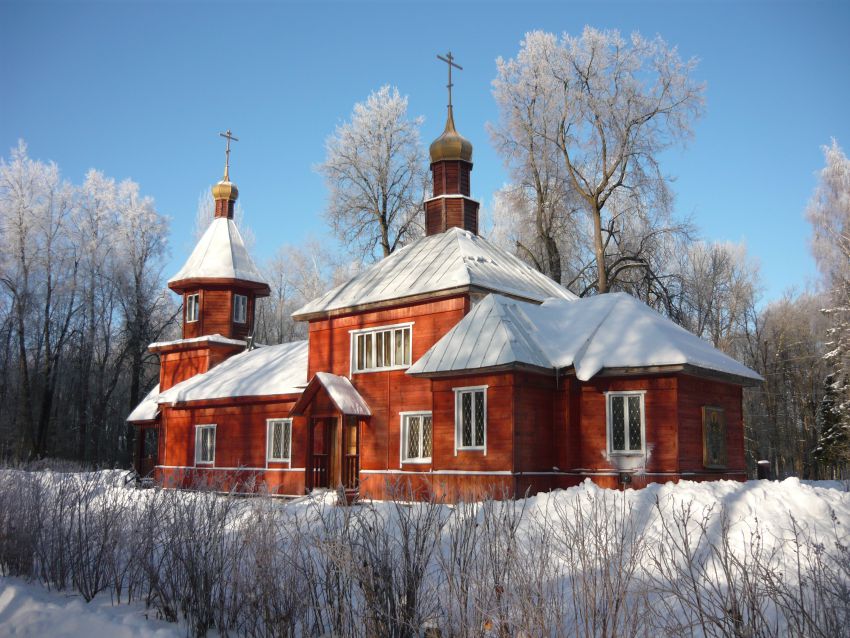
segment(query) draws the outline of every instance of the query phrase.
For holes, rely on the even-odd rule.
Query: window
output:
[[[186,322],[194,322],[198,320],[199,316],[199,293],[194,293],[196,294],[187,295],[186,300]]]
[[[639,392],[607,393],[608,446],[609,452],[615,454],[639,454],[644,452],[644,392]]]
[[[292,419],[269,419],[267,422],[268,426],[267,435],[267,461],[282,462],[287,462],[291,460],[291,437]]]
[[[486,451],[486,440],[487,386],[455,389],[455,437],[456,451],[465,449]]]
[[[412,323],[384,328],[351,332],[352,338],[351,354],[352,366],[352,372],[359,372],[408,367],[411,362]]]
[[[245,324],[247,320],[247,296],[238,294],[234,294],[233,299],[233,322]]]
[[[195,460],[196,464],[213,464],[215,457],[215,447],[216,425],[196,425],[195,450]]]
[[[432,451],[432,416],[430,412],[422,412],[418,413],[401,413],[401,461],[409,463],[426,463],[431,461]]]

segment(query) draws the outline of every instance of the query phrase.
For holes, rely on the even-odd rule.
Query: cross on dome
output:
[[[449,50],[445,57],[438,54],[436,57],[447,64],[448,72],[448,82],[447,86],[448,92],[448,108],[452,109],[452,95],[451,91],[453,86],[452,79],[452,67],[462,70],[464,69],[462,67],[454,62],[454,57]]]
[[[226,138],[226,148],[225,152],[226,156],[226,160],[223,181],[229,181],[229,167],[230,145],[231,141],[239,141],[239,139],[232,135],[231,129],[227,129],[226,133],[219,133],[220,136]]]

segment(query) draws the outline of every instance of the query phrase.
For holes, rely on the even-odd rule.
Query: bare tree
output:
[[[407,119],[407,97],[402,97],[396,88],[385,86],[369,95],[365,102],[355,104],[350,120],[338,126],[326,142],[326,159],[317,169],[325,179],[329,194],[325,215],[340,240],[366,260],[385,257],[421,232],[421,224],[417,221],[422,209],[427,178],[425,169],[426,161],[419,134],[422,118]]]
[[[617,31],[599,31],[587,26],[580,37],[534,32],[528,33],[515,60],[497,60],[498,74],[493,86],[503,119],[500,128],[502,147],[522,157],[508,159],[533,178],[537,167],[546,166],[537,159],[554,154],[560,160],[567,186],[592,221],[594,268],[580,274],[593,283],[578,292],[607,292],[632,269],[651,271],[652,265],[646,257],[647,244],[663,233],[677,230],[669,220],[671,201],[667,178],[661,172],[658,156],[665,149],[691,135],[691,123],[703,110],[703,87],[690,79],[696,61],[682,62],[676,49],[669,47],[659,36],[649,41],[635,32],[627,42]]]

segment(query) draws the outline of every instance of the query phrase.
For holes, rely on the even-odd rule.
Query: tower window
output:
[[[187,295],[186,300],[186,323],[198,321],[199,315],[199,293],[194,293],[196,294]]]
[[[247,320],[247,296],[238,294],[234,294],[233,299],[233,322],[245,324]]]

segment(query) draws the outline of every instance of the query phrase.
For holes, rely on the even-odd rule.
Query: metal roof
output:
[[[470,287],[538,302],[548,298],[575,299],[572,293],[508,252],[494,245],[484,238],[459,228],[451,228],[443,233],[425,237],[396,251],[381,261],[301,308],[292,315],[296,318],[307,318],[334,311],[398,300],[430,293]]]
[[[192,401],[237,397],[297,394],[302,392],[307,383],[307,367],[308,345],[306,340],[271,346],[263,346],[234,355],[205,373],[197,375],[175,385],[159,395],[157,402],[161,404],[173,404]]]
[[[605,368],[641,368],[676,365],[684,365],[751,380],[762,380],[758,374],[626,293],[610,293],[576,300],[550,299],[540,305],[510,299],[497,295],[490,295],[476,305],[469,314],[408,369],[408,374],[427,374],[461,371],[515,364],[522,364],[545,368],[574,368],[577,378],[585,382]]]
[[[266,285],[263,277],[252,260],[236,225],[232,219],[221,217],[214,219],[197,244],[188,259],[178,273],[168,280],[169,286],[182,281],[197,279],[234,279],[259,284]]]

